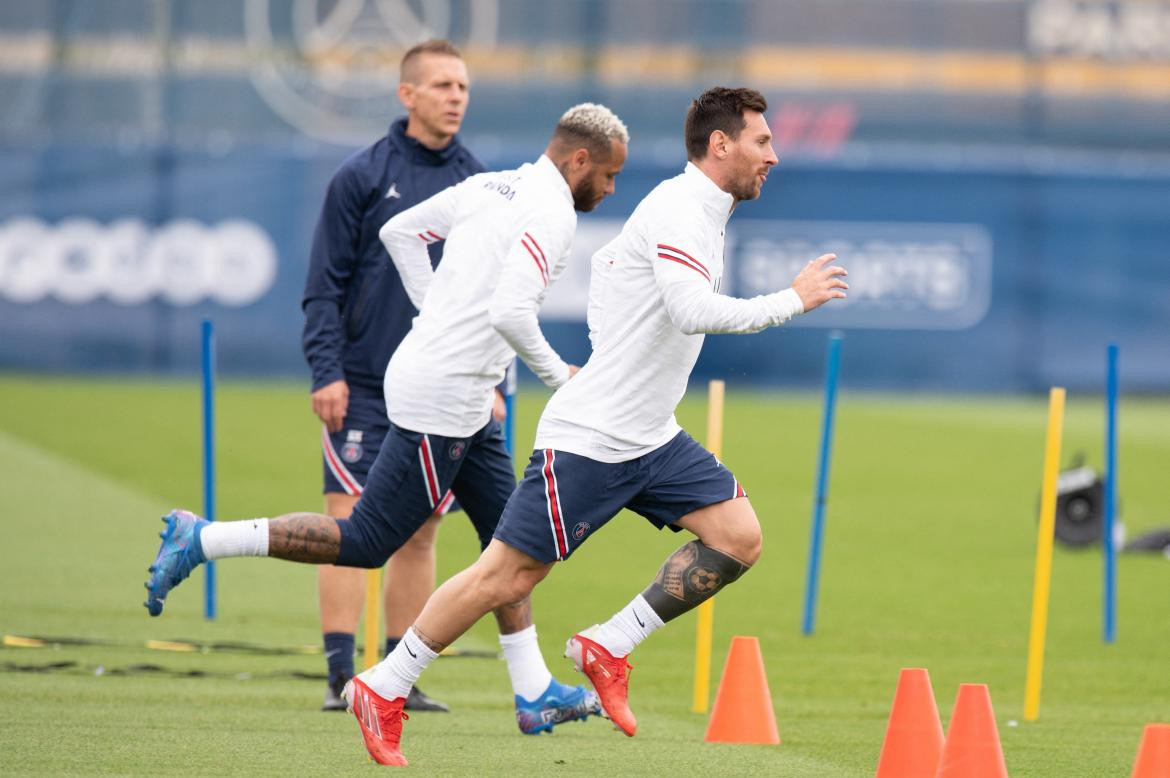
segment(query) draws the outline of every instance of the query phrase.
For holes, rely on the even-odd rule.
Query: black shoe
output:
[[[327,691],[321,709],[323,711],[346,711],[348,707],[346,702],[341,693],[350,677],[344,676],[340,676],[334,681],[329,682],[327,686]]]
[[[445,704],[429,697],[416,686],[412,686],[404,705],[404,710],[415,711],[449,712],[449,707]]]

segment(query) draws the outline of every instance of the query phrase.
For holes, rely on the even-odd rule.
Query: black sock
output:
[[[401,636],[397,637],[387,637],[385,643],[385,649],[384,656],[388,656],[395,648],[401,640]]]
[[[354,661],[355,639],[353,633],[330,632],[323,635],[325,654],[328,665],[329,683],[333,684],[343,678],[347,680],[354,675]]]

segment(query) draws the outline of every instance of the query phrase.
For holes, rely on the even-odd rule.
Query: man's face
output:
[[[626,160],[628,151],[626,144],[612,139],[608,157],[604,159],[597,159],[590,157],[570,185],[575,209],[580,212],[589,212],[595,209],[604,198],[614,193],[616,177],[620,172]]]
[[[414,82],[403,82],[399,88],[399,96],[409,113],[409,121],[418,132],[420,140],[431,143],[447,141],[459,131],[468,103],[469,78],[465,63],[459,58],[443,54],[423,53],[413,65]]]
[[[762,113],[748,110],[743,113],[746,125],[735,140],[728,143],[728,162],[730,169],[728,181],[728,192],[738,200],[751,200],[759,197],[770,168],[779,162],[771,143],[772,136],[767,123]]]

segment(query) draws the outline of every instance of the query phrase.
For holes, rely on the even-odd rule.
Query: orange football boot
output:
[[[585,674],[594,687],[606,714],[618,728],[628,736],[634,736],[637,724],[636,719],[628,705],[628,671],[633,670],[625,657],[617,658],[610,654],[608,650],[586,635],[590,630],[572,636],[567,643],[565,655],[573,661],[577,669]]]
[[[406,699],[401,697],[390,700],[381,697],[359,678],[355,677],[347,683],[343,694],[358,722],[369,755],[376,762],[383,765],[404,766],[408,764],[400,749],[402,722],[410,717],[402,710]]]

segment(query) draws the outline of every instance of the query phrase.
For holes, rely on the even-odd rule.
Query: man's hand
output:
[[[347,383],[343,380],[337,380],[320,388],[312,393],[312,410],[322,421],[330,433],[338,432],[342,427],[347,410],[349,392]]]
[[[495,392],[492,411],[492,417],[496,422],[501,423],[505,421],[507,413],[505,400],[504,396],[500,390],[496,388]]]
[[[809,262],[794,279],[792,286],[802,301],[806,313],[818,307],[831,299],[847,297],[845,291],[849,285],[841,278],[849,274],[844,268],[837,266],[827,266],[837,255],[829,253],[821,256]]]

